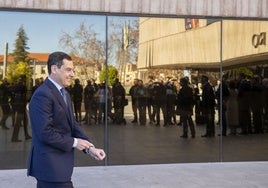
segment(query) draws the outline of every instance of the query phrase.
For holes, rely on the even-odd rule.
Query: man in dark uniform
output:
[[[96,91],[93,85],[91,80],[89,80],[87,81],[87,85],[84,89],[84,102],[86,114],[84,119],[86,124],[90,125],[91,123],[91,119],[93,115],[95,120],[95,125],[97,122],[97,111],[95,110],[93,110],[97,108],[97,102],[95,100],[95,95]]]
[[[27,89],[25,85],[25,77],[21,77],[15,85],[11,88],[11,92],[13,93],[12,102],[11,101],[12,107],[13,112],[14,110],[15,116],[15,121],[14,128],[12,136],[12,142],[19,142],[22,141],[18,139],[20,127],[21,127],[22,124],[24,128],[25,139],[31,139],[31,137],[28,132],[28,121],[26,111],[26,107],[27,103],[26,96]]]
[[[114,119],[115,123],[119,124],[123,123],[126,124],[126,122],[124,118],[124,110],[125,94],[125,90],[124,88],[119,81],[118,78],[115,81],[115,82],[112,87],[113,104],[114,110],[114,115],[115,115]]]
[[[155,122],[155,111],[154,113],[155,108],[153,108],[152,97],[153,88],[154,84],[153,85],[153,80],[149,80],[148,84],[146,85],[147,95],[148,93],[147,98],[147,105],[149,120],[150,120],[149,123],[152,124]]]
[[[9,99],[11,96],[11,94],[9,90],[9,84],[6,79],[4,79],[2,84],[0,86],[0,103],[2,110],[3,115],[1,120],[0,124],[3,129],[9,129],[6,125],[6,121],[11,112],[11,109],[9,103]]]
[[[134,118],[132,122],[133,123],[137,123],[138,121],[138,117],[137,113],[138,109],[137,92],[138,84],[139,80],[137,79],[134,80],[134,85],[130,88],[129,93],[131,97],[132,103],[132,108],[134,116]]]
[[[147,91],[144,85],[142,80],[140,80],[138,81],[137,94],[137,100],[139,116],[139,121],[140,125],[146,125],[146,115],[147,99]]]
[[[227,85],[225,81],[226,80],[222,80],[219,84],[219,85],[216,91],[217,106],[219,118],[218,117],[220,123],[222,127],[221,128],[221,133],[218,135],[226,136],[227,134],[227,120],[226,118],[227,102],[229,94],[228,86]],[[219,93],[223,92],[222,93],[222,94]]]
[[[80,81],[79,79],[75,79],[75,83],[73,87],[71,89],[72,99],[74,104],[74,108],[75,116],[77,121],[81,121],[81,106],[82,102],[83,88],[81,84],[80,85]]]
[[[160,110],[162,110],[164,121],[164,126],[168,125],[167,124],[167,120],[166,103],[166,88],[163,83],[163,81],[159,81],[161,82],[155,82],[154,85],[152,97],[154,108],[155,106],[156,118],[156,126],[159,126],[160,124]]]
[[[175,107],[177,91],[175,86],[173,82],[169,81],[165,84],[166,90],[166,108],[167,120],[167,124],[170,125],[174,125],[176,124],[176,120]],[[173,123],[172,121],[173,118]]]
[[[202,87],[202,104],[201,102],[202,112],[203,112],[206,126],[206,133],[201,137],[214,137],[215,135],[215,96],[213,88],[208,81],[208,77],[207,76],[203,76],[201,77]]]

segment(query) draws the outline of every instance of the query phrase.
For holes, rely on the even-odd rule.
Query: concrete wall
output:
[[[181,16],[187,16],[191,15],[195,16],[224,17],[232,17],[257,18],[268,19],[268,0],[0,0],[0,9],[27,9],[39,11],[68,11],[92,13],[103,13],[134,14],[153,15]]]
[[[215,69],[219,68],[219,62],[221,62],[221,46],[222,48],[222,60],[224,68],[237,66],[243,64],[262,63],[266,63],[268,58],[268,45],[266,45],[266,39],[268,28],[268,21],[244,20],[222,20],[222,45],[221,42],[221,25],[220,21],[215,22],[206,26],[199,25],[201,26],[194,29],[185,31],[184,23],[185,19],[155,18],[140,18],[140,30],[138,62],[138,68],[146,68],[163,67],[163,66],[171,68],[207,68]]]

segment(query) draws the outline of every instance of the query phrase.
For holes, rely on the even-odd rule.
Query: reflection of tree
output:
[[[12,63],[8,66],[6,78],[9,79],[7,80],[13,83],[17,81],[18,79],[22,77],[26,77],[27,81],[29,81],[31,75],[29,66],[28,64],[24,62],[21,62],[15,63],[14,62]]]
[[[13,53],[12,52],[13,60],[16,63],[23,61],[21,62],[26,62],[27,60],[28,52],[26,51],[30,48],[27,45],[28,38],[24,29],[22,25],[17,32],[17,37],[15,41]]]
[[[73,57],[75,62],[79,63],[81,70],[77,70],[80,71],[77,75],[82,74],[86,75],[86,79],[87,79],[95,77],[95,71],[96,67],[101,67],[101,63],[105,58],[105,46],[103,41],[101,41],[97,38],[98,34],[93,28],[92,30],[92,25],[86,27],[84,23],[81,23],[78,29],[72,35],[65,32],[63,34],[61,38],[60,39],[60,43],[62,47],[69,51],[69,52]]]
[[[118,73],[117,69],[113,66],[109,65],[108,68],[108,81],[107,79],[108,83],[107,81],[108,86],[112,86],[114,84],[116,77],[117,79]],[[100,82],[102,82],[106,80],[106,67],[104,67],[104,68],[100,73]]]
[[[26,51],[30,48],[27,45],[28,37],[22,25],[18,30],[17,35],[17,37],[14,44],[14,49],[12,54],[13,60],[13,62],[8,65],[7,70],[6,79],[7,77],[8,81],[13,83],[17,81],[21,78],[26,78],[26,81],[25,79],[27,86],[28,86],[30,82],[31,74],[28,62],[29,62],[28,51]]]
[[[129,63],[136,63],[137,59],[138,40],[139,36],[139,26],[138,19],[134,19],[123,22],[115,22],[111,21],[110,26],[112,31],[109,37],[109,50],[112,51],[116,52],[116,56],[114,57],[112,53],[108,54],[110,59],[115,59],[115,65],[117,69],[120,76],[120,81],[124,84],[126,72],[126,64]],[[116,28],[120,28],[121,29],[116,29]]]

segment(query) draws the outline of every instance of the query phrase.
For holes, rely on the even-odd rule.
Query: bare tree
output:
[[[115,64],[114,65],[118,70],[119,74],[121,77],[119,78],[125,77],[126,73],[126,64],[129,63],[136,63],[137,59],[138,48],[139,28],[139,21],[138,17],[133,19],[118,21],[119,20],[114,21],[110,21],[109,25],[110,27],[109,31],[111,31],[109,37],[109,50],[114,52],[116,53],[109,53],[109,58],[114,60]]]
[[[94,30],[92,25],[87,26],[83,23],[81,23],[78,29],[72,34],[65,32],[63,34],[59,41],[61,46],[68,51],[73,57],[75,62],[79,64],[80,68],[81,69],[76,71],[82,71],[78,74],[83,75],[85,75],[85,79],[94,78],[95,76],[95,71],[96,67],[101,67],[101,63],[104,61],[105,57],[105,42],[101,41],[98,37],[98,33]]]

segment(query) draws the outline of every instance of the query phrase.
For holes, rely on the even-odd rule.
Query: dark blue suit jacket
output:
[[[31,121],[32,135],[32,144],[28,162],[28,175],[33,176],[40,180],[52,182],[65,182],[71,180],[74,164],[74,148],[72,147],[74,142],[74,137],[78,138],[82,138],[90,141],[88,137],[83,133],[81,128],[74,118],[73,113],[69,113],[63,98],[54,84],[47,78],[42,85],[38,87],[31,99],[29,106],[29,113]],[[71,97],[68,94],[69,102]]]

